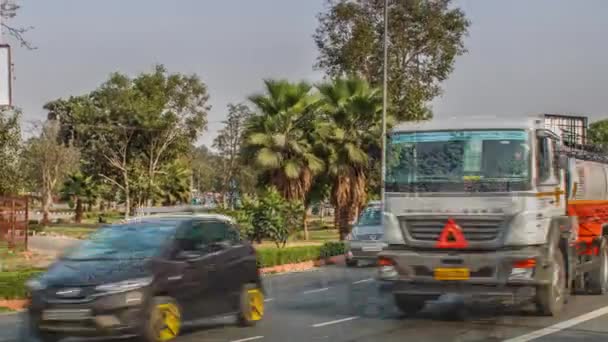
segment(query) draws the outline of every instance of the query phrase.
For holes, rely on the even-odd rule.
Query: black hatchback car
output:
[[[41,276],[28,282],[31,298],[25,340],[47,342],[58,341],[67,337],[138,337],[147,342],[170,341],[179,335],[182,325],[210,316],[234,314],[242,325],[253,325],[264,316],[264,293],[253,247],[241,238],[231,219],[221,215],[199,214],[146,217],[100,228],[86,240],[66,253]]]

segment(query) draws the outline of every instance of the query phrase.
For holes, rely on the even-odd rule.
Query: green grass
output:
[[[12,309],[0,306],[0,313],[5,313],[14,312],[14,310],[12,310]]]
[[[67,224],[54,224],[45,227],[41,227],[40,231],[48,234],[50,233],[74,238],[83,239],[93,232],[97,229],[97,225],[93,226],[82,226]]]
[[[27,270],[14,271],[6,272],[0,272],[0,299],[21,299],[27,297],[27,290],[25,285],[26,281],[39,274],[43,271],[39,269],[29,269]]]
[[[319,242],[334,241],[339,240],[339,235],[337,230],[333,229],[329,229],[325,230],[309,230],[309,241],[315,242]],[[293,236],[293,241],[304,241],[304,232],[302,231]]]

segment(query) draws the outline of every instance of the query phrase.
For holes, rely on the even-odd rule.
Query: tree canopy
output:
[[[432,114],[427,106],[428,102],[440,94],[440,83],[448,78],[454,67],[455,58],[465,52],[464,39],[468,31],[469,22],[461,10],[452,6],[453,0],[389,0],[388,88],[390,105],[398,121],[428,119]],[[319,50],[319,55],[316,66],[324,70],[331,77],[355,74],[362,76],[374,86],[380,86],[383,79],[383,41],[384,23],[383,18],[384,0],[328,0],[328,10],[318,15],[319,25],[314,35],[314,39]]]

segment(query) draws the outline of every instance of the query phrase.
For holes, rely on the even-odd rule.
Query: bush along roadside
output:
[[[36,269],[31,269],[29,270],[5,272],[0,272],[0,300],[9,300],[27,298],[27,289],[25,285],[26,281],[44,271]]]
[[[257,248],[258,266],[262,268],[266,268],[289,264],[294,264],[311,261],[315,262],[320,260],[326,262],[333,257],[344,255],[345,250],[345,246],[343,242],[327,242],[320,246],[301,246],[282,248]]]

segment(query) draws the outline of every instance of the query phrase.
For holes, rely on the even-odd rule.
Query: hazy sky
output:
[[[317,54],[312,37],[317,22],[315,15],[325,7],[326,0],[34,0],[21,0],[22,9],[12,24],[36,27],[27,36],[39,49],[30,52],[14,45],[15,82],[14,103],[24,110],[23,128],[25,134],[32,126],[31,122],[45,118],[43,103],[59,97],[81,94],[93,89],[115,70],[133,75],[150,70],[155,63],[164,63],[170,71],[199,74],[209,88],[212,107],[209,128],[199,141],[210,145],[225,116],[226,103],[241,101],[261,89],[263,78],[274,77],[315,81],[321,78],[321,73],[312,69]],[[466,43],[469,52],[457,60],[455,72],[444,85],[444,95],[432,103],[437,117],[473,115],[520,115],[543,112],[584,114],[596,119],[608,116],[608,38],[608,0],[460,0],[455,3],[463,8],[472,24]]]

